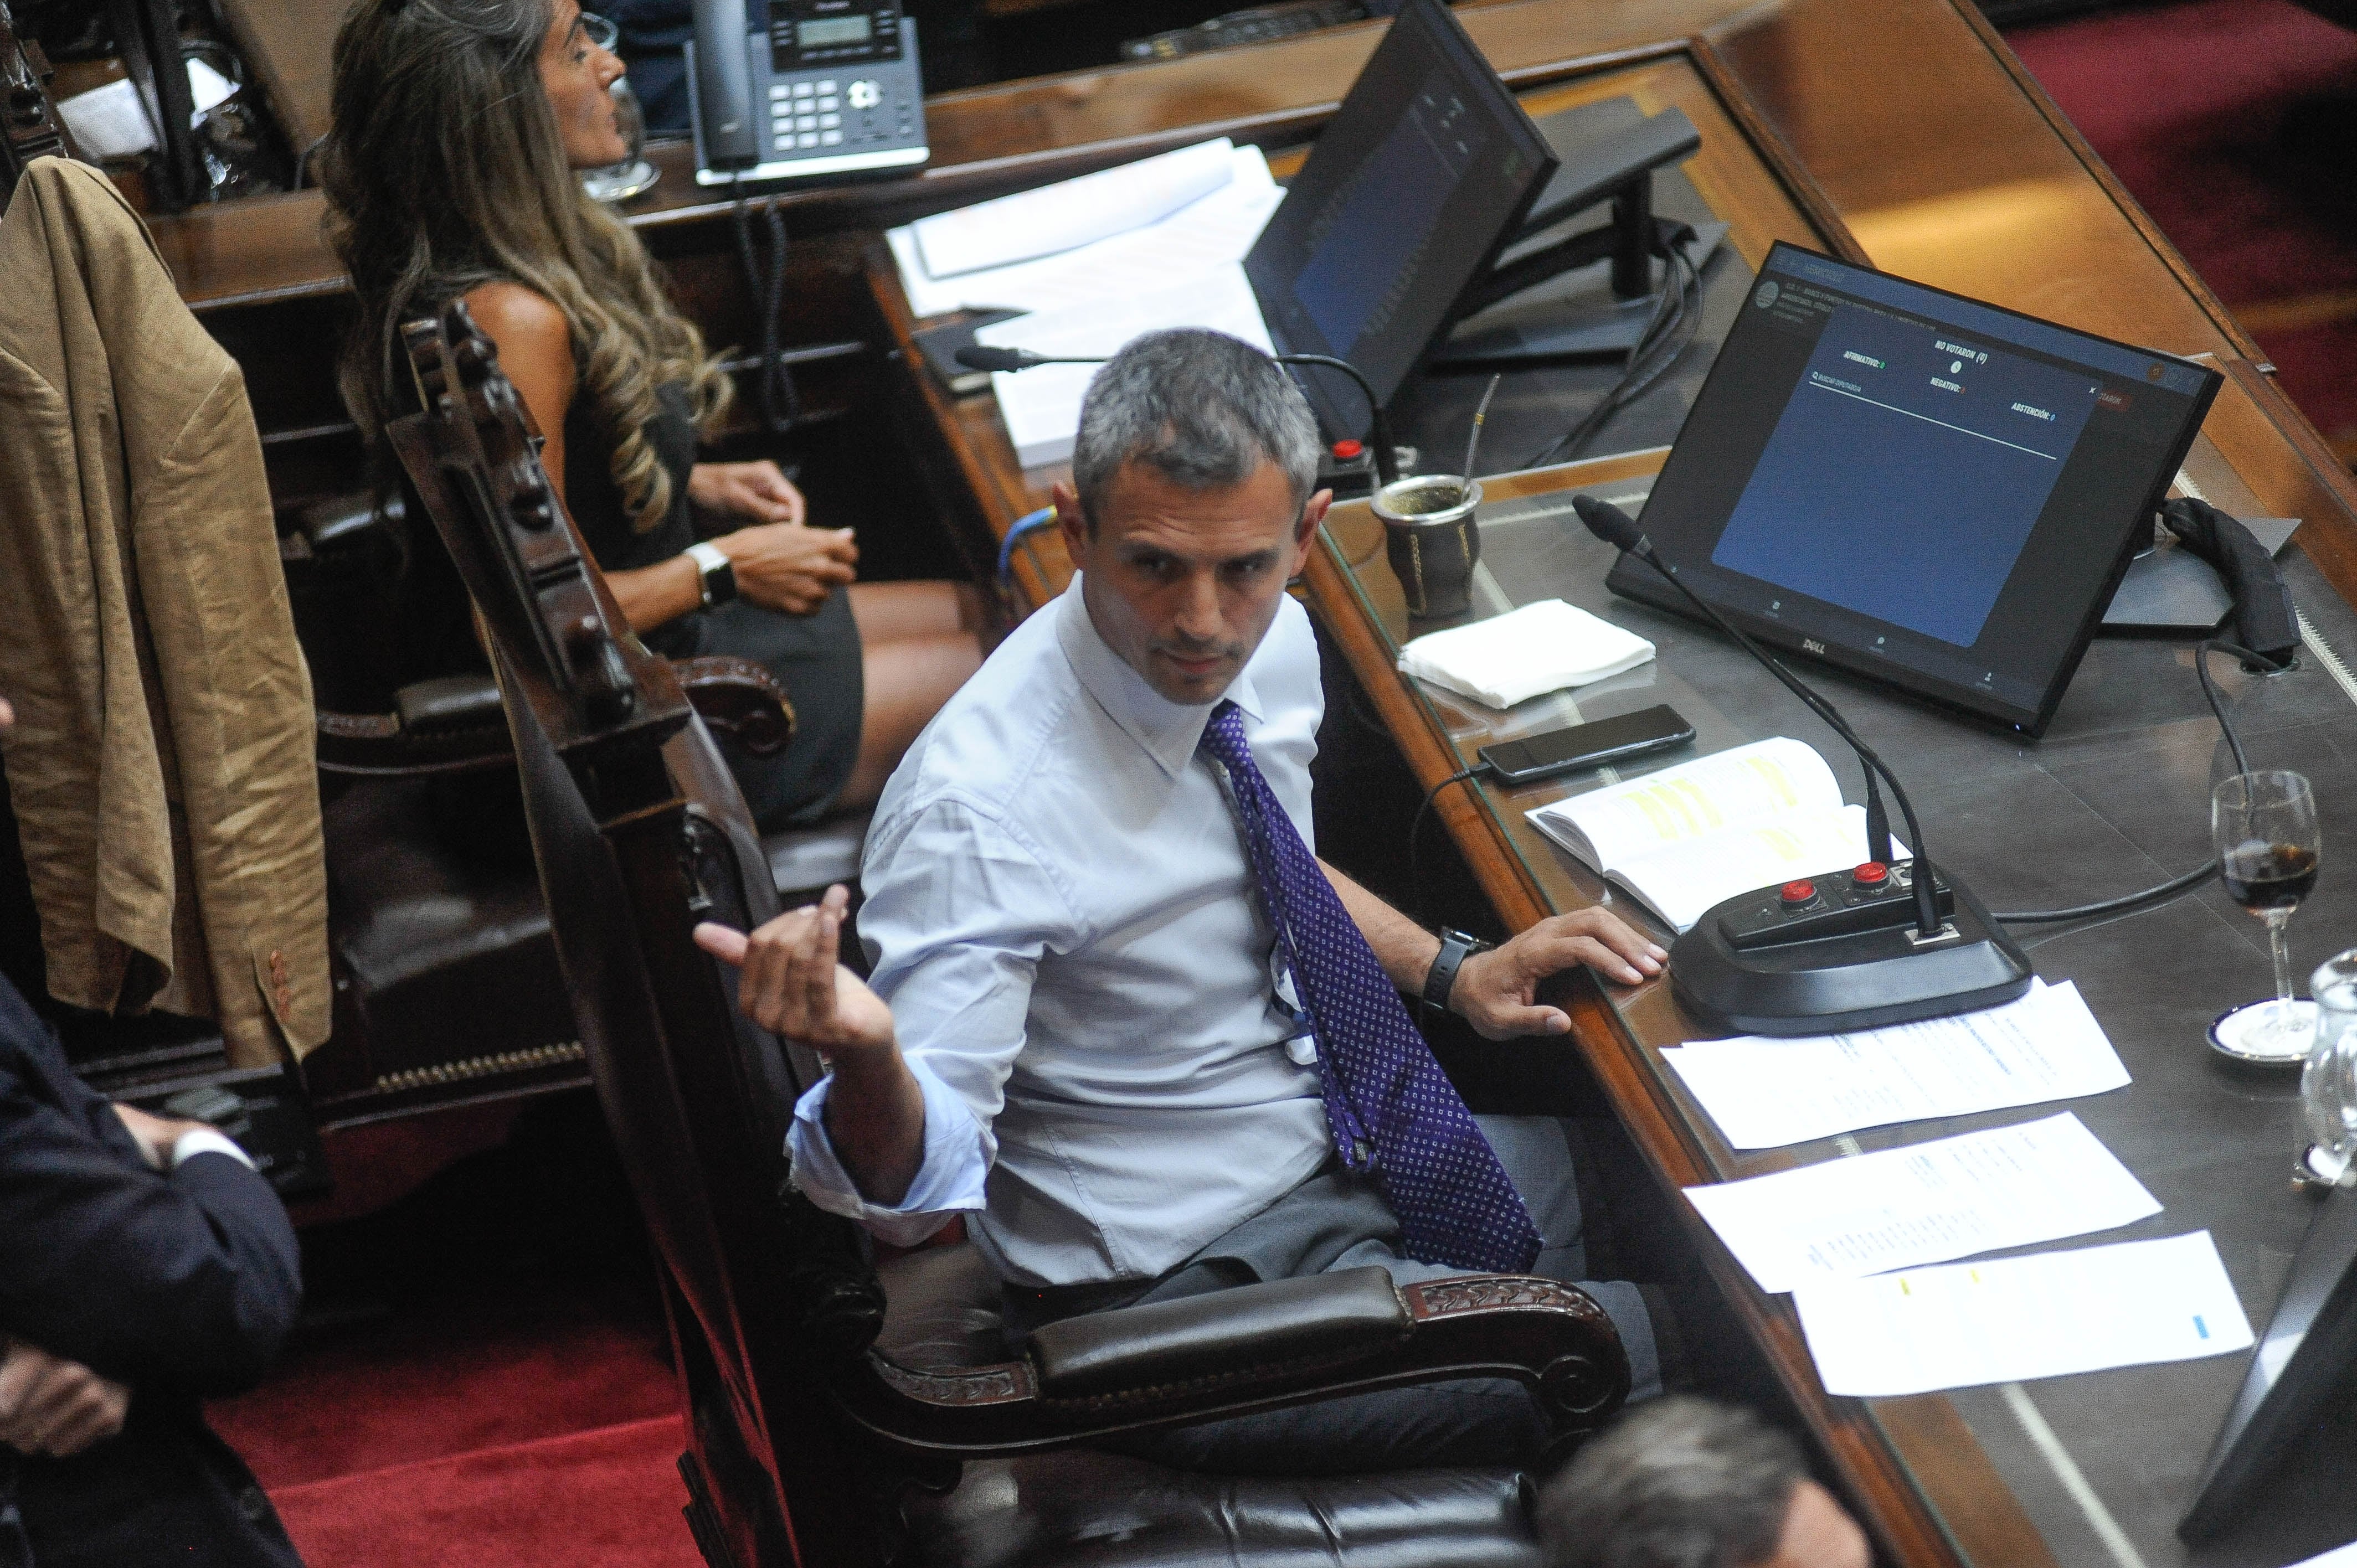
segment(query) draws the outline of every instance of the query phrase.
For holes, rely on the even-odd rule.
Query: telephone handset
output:
[[[694,0],[694,37],[686,50],[698,182],[705,186],[913,167],[928,159],[915,23],[902,13],[901,0]]]

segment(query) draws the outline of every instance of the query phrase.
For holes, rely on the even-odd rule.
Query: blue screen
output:
[[[1341,188],[1323,205],[1308,229],[1313,252],[1294,284],[1300,304],[1332,352],[1351,359],[1361,340],[1383,333],[1417,275],[1446,208],[1485,141],[1465,102],[1441,83],[1418,93],[1378,145],[1359,164]]]
[[[2009,353],[1998,345],[1846,301],[1837,303],[1710,558],[1715,564],[1963,647],[1975,643],[2103,389],[2087,373]]]

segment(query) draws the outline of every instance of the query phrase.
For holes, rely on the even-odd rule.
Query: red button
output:
[[[1331,449],[1333,456],[1338,460],[1348,461],[1358,458],[1364,450],[1362,443],[1355,439],[1345,439],[1334,443]]]
[[[1808,880],[1795,880],[1783,886],[1781,891],[1781,901],[1787,908],[1803,906],[1816,898],[1816,890],[1813,882]]]
[[[1857,865],[1852,873],[1852,878],[1855,885],[1863,888],[1879,888],[1889,881],[1889,869],[1883,863],[1869,861]]]

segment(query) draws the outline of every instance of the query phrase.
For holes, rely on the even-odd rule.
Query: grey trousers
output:
[[[1180,1468],[1243,1474],[1324,1474],[1458,1465],[1514,1465],[1533,1461],[1550,1435],[1547,1424],[1530,1391],[1512,1380],[1483,1379],[1376,1391],[1131,1436],[1108,1445]],[[1041,1324],[1082,1311],[1187,1297],[1242,1284],[1377,1264],[1403,1283],[1461,1275],[1463,1270],[1415,1262],[1402,1253],[1400,1225],[1372,1183],[1331,1162],[1309,1180],[1210,1244],[1171,1274],[1138,1284],[1136,1294],[1006,1293],[1007,1329],[1018,1339]],[[1610,1316],[1631,1360],[1632,1402],[1661,1392],[1659,1359],[1647,1307],[1633,1283],[1587,1281],[1581,1211],[1570,1141],[1577,1131],[1552,1118],[1479,1116],[1478,1121],[1540,1229],[1544,1248],[1531,1272],[1580,1285]]]

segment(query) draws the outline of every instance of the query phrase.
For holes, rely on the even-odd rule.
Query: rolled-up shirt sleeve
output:
[[[858,926],[874,962],[869,983],[892,1010],[902,1054],[925,1099],[923,1161],[900,1204],[880,1206],[861,1194],[834,1151],[824,1118],[834,1079],[823,1079],[799,1101],[788,1141],[797,1185],[816,1206],[857,1220],[891,1245],[911,1245],[936,1231],[952,1214],[984,1208],[985,1182],[997,1149],[991,1127],[1005,1102],[1005,1085],[1024,1047],[1032,980],[1041,954],[1068,945],[1076,925],[1066,892],[1020,835],[986,810],[952,796],[871,832]]]
[[[824,1110],[834,1080],[829,1076],[812,1088],[797,1104],[788,1141],[796,1186],[820,1208],[860,1222],[883,1241],[898,1246],[913,1246],[933,1233],[954,1213],[982,1208],[989,1159],[983,1134],[963,1101],[920,1061],[911,1060],[909,1066],[922,1092],[925,1109],[924,1154],[917,1175],[899,1205],[885,1206],[866,1199],[838,1159],[824,1123]]]

